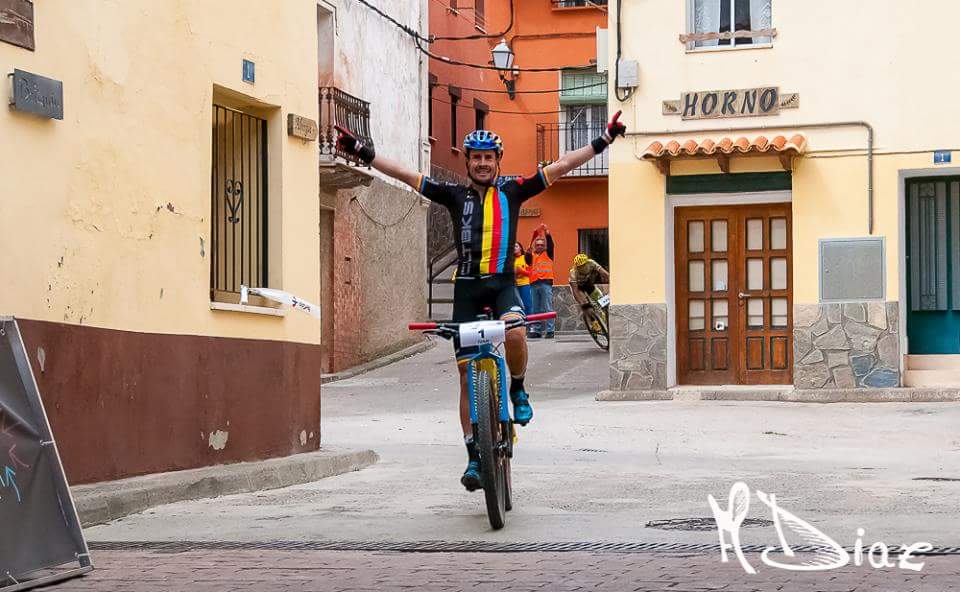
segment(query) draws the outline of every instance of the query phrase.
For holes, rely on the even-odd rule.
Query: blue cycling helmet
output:
[[[498,155],[502,155],[503,151],[502,140],[496,133],[486,130],[477,130],[470,133],[465,137],[463,145],[464,152],[468,154],[470,150],[495,150]]]

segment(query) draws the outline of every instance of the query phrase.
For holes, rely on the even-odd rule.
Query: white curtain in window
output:
[[[772,28],[772,0],[750,0],[750,11],[751,29],[755,31]],[[761,44],[766,43],[772,43],[772,37],[758,37],[753,39],[753,43]]]
[[[694,33],[715,33],[719,32],[720,25],[721,1],[728,1],[726,0],[694,0],[694,10],[693,17]],[[709,40],[707,41],[699,41],[694,44],[698,47],[706,47],[717,46],[720,40]]]

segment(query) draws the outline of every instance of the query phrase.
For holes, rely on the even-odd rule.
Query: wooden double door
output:
[[[697,385],[752,384],[788,384],[792,382],[793,353],[792,342],[792,230],[791,204],[773,204],[676,208],[675,225],[678,383]]]

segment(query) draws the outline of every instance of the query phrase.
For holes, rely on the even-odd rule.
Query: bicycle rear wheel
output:
[[[498,408],[498,390],[490,373],[481,369],[477,374],[475,389],[478,422],[475,437],[481,462],[481,474],[489,522],[494,529],[499,529],[504,526],[506,506],[504,477],[502,461],[504,456],[500,447],[500,426]]]

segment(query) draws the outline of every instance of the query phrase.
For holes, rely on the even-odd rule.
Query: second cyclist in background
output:
[[[597,321],[594,315],[594,303],[604,296],[597,284],[609,284],[610,278],[609,272],[593,259],[589,258],[586,254],[580,253],[574,257],[573,264],[570,270],[569,283],[575,299],[581,306],[582,315],[586,324],[598,332]]]

